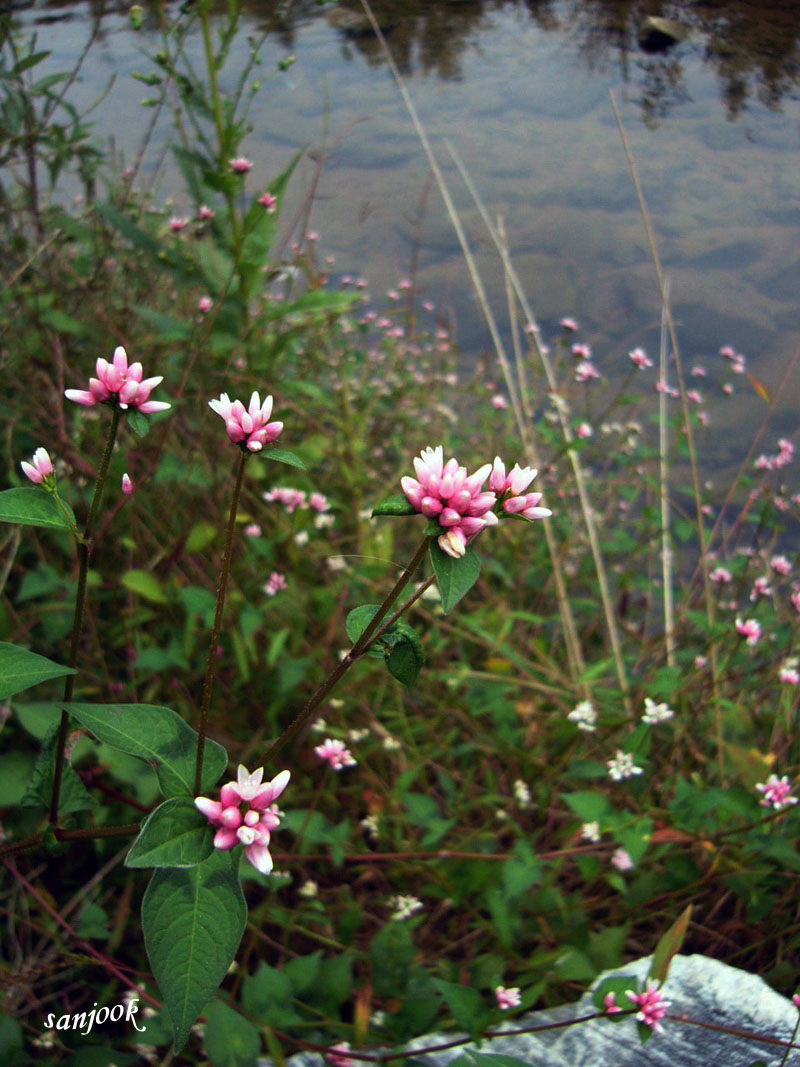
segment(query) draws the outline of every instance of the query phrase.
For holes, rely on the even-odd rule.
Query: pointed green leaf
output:
[[[49,679],[76,673],[74,669],[59,664],[19,646],[10,643],[0,642],[0,701]]]
[[[207,860],[191,868],[161,868],[154,873],[142,902],[142,927],[151,967],[172,1021],[175,1053],[179,1052],[185,1044],[192,1025],[224,978],[237,950],[246,924],[247,910],[239,879],[238,868],[241,852],[238,848],[228,852],[214,850]]]
[[[679,952],[687,931],[692,911],[692,905],[689,905],[679,917],[661,937],[654,951],[648,976],[662,984],[666,981],[672,958]]]
[[[602,980],[592,992],[592,999],[598,1011],[606,1011],[604,1001],[605,997],[612,993],[614,994],[614,1005],[620,1009],[620,1013],[611,1013],[608,1017],[612,1022],[619,1022],[630,1017],[621,1013],[630,1011],[634,1006],[626,995],[628,991],[638,991],[639,983],[635,975],[623,975],[613,975]]]
[[[482,998],[476,989],[434,978],[433,983],[444,999],[457,1024],[464,1029],[471,1033],[481,1030],[488,1019],[488,1013],[484,1005]]]
[[[471,1049],[467,1049],[459,1057],[450,1063],[450,1067],[531,1067],[530,1061],[524,1061],[516,1057],[493,1053],[479,1053]]]
[[[100,740],[127,753],[147,760],[155,769],[163,796],[168,797],[193,797],[197,734],[182,718],[169,708],[140,704],[93,704],[76,702],[60,705]],[[201,788],[206,792],[215,785],[227,766],[227,755],[223,747],[206,738]]]
[[[62,501],[62,507],[57,503],[53,495],[40,487],[26,486],[6,490],[0,493],[0,522],[4,522],[63,530],[74,532],[77,528],[75,517],[68,505]]]
[[[444,611],[448,614],[466,593],[472,588],[480,575],[480,559],[471,547],[467,547],[464,557],[455,559],[443,552],[435,542],[431,541],[429,552],[431,561],[436,578]]]
[[[383,516],[405,516],[418,514],[417,510],[403,494],[396,494],[389,497],[376,506],[372,512],[372,517]]]
[[[58,724],[54,724],[46,735],[24,794],[20,801],[21,807],[32,807],[49,808],[51,801],[55,761],[55,754],[58,732]],[[63,765],[58,811],[61,815],[88,810],[97,807],[95,801],[87,791],[78,775],[65,758]]]
[[[378,609],[380,605],[372,604],[364,604],[353,609],[349,612],[345,623],[346,631],[351,642],[355,644],[369,625]]]
[[[306,469],[305,463],[296,455],[290,451],[282,448],[269,448],[258,454],[263,458],[268,459],[286,464],[302,470]]]
[[[127,854],[124,865],[137,868],[160,867],[189,867],[197,865],[209,857],[213,850],[214,831],[208,820],[195,806],[193,800],[188,797],[175,797],[165,801],[150,814],[142,826],[138,837]]]
[[[262,1047],[258,1030],[245,1018],[222,1001],[215,998],[206,1014],[206,1025],[204,1035],[204,1051],[209,1058],[213,1067],[255,1067]]]
[[[421,642],[418,636],[412,631],[413,637],[405,634],[395,643],[386,659],[386,666],[390,673],[407,688],[411,689],[415,683],[425,659]],[[389,634],[394,634],[397,627],[393,627]]]
[[[159,580],[149,572],[135,569],[127,571],[120,579],[121,584],[131,591],[149,601],[156,603],[166,603],[167,599]]]

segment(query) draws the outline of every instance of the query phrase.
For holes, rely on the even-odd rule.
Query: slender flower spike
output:
[[[39,447],[33,454],[31,462],[22,461],[20,465],[23,471],[30,481],[36,484],[41,484],[51,478],[53,474],[53,466],[48,453],[43,447]]]
[[[214,839],[214,847],[227,852],[240,843],[244,846],[245,856],[252,865],[263,874],[269,874],[274,864],[269,849],[270,835],[280,824],[280,814],[274,802],[287,786],[290,776],[289,770],[282,771],[266,784],[262,784],[263,767],[250,774],[242,764],[238,766],[237,782],[230,782],[222,787],[219,802],[201,796],[195,799],[195,805],[217,829]]]
[[[625,992],[628,999],[640,1009],[636,1016],[637,1020],[641,1022],[655,1032],[663,1029],[660,1024],[671,1002],[665,1001],[661,995],[658,982],[648,978],[645,991],[640,993],[632,990]]]
[[[162,375],[142,380],[143,369],[140,361],[129,365],[125,349],[118,345],[110,363],[101,357],[96,362],[96,378],[90,378],[88,390],[69,389],[64,392],[67,399],[84,406],[94,406],[99,403],[108,403],[123,410],[134,408],[145,414],[167,410],[172,406],[168,403],[148,400],[151,391],[163,381]]]
[[[226,393],[222,393],[218,400],[209,400],[209,406],[225,421],[228,437],[233,443],[238,444],[243,451],[258,452],[262,450],[263,446],[276,440],[283,430],[283,422],[269,422],[273,405],[273,397],[268,395],[262,405],[258,392],[253,392],[247,410],[240,400],[231,401]]]
[[[765,783],[758,783],[755,787],[758,792],[762,794],[762,798],[760,802],[762,806],[771,807],[778,812],[786,807],[792,806],[798,803],[798,798],[791,795],[791,785],[787,776],[779,777],[773,773]]]
[[[506,1011],[512,1008],[519,1007],[521,1003],[520,991],[518,987],[508,987],[498,986],[495,990],[495,996],[497,1004],[501,1011]]]

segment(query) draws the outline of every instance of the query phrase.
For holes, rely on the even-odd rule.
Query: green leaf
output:
[[[131,591],[149,601],[157,603],[167,603],[167,598],[158,579],[150,572],[134,569],[125,573],[120,580],[121,584]]]
[[[471,547],[467,547],[465,556],[457,560],[442,551],[435,542],[431,541],[429,549],[430,557],[440,594],[443,610],[448,614],[476,582],[480,573],[480,559]]]
[[[14,644],[4,642],[0,642],[0,701],[49,679],[76,673],[75,669],[57,664],[46,658]]]
[[[412,688],[425,661],[421,640],[412,628],[402,620],[398,621],[386,635],[388,639],[399,632],[401,636],[393,646],[390,653],[386,659],[386,666],[390,673],[408,689]]]
[[[691,903],[661,937],[653,953],[652,960],[648,976],[662,984],[666,981],[672,959],[679,952],[687,931],[692,911]]]
[[[605,1011],[604,999],[609,993],[613,993],[615,997],[614,1004],[624,1012],[634,1007],[626,995],[628,990],[633,991],[638,990],[638,979],[633,975],[623,975],[612,975],[602,980],[592,992],[592,997],[595,1007],[600,1011]],[[629,1017],[619,1013],[612,1013],[607,1017],[614,1022],[620,1022]]]
[[[142,826],[139,835],[127,855],[124,865],[135,868],[162,867],[189,867],[197,865],[209,857],[213,850],[214,831],[208,820],[195,806],[193,800],[187,797],[175,797],[165,801],[150,814]]]
[[[242,1004],[245,1010],[267,1026],[290,1026],[302,1020],[295,1010],[292,1001],[295,991],[293,983],[288,974],[271,967],[262,961],[254,975],[247,975],[244,980],[242,990]]]
[[[145,759],[154,766],[162,793],[166,797],[193,797],[197,734],[182,718],[169,708],[142,704],[94,704],[77,702],[60,705],[100,740],[129,754]],[[215,785],[227,766],[227,755],[223,747],[206,738],[201,786],[203,791],[208,791]]]
[[[20,807],[32,807],[49,808],[52,794],[55,762],[55,753],[59,728],[59,724],[54,724],[46,735],[25,792],[20,801]],[[93,809],[97,804],[87,791],[75,770],[74,770],[64,758],[58,810],[61,815]]]
[[[215,998],[206,1013],[206,1025],[204,1035],[204,1051],[209,1058],[213,1067],[255,1067],[261,1048],[261,1041],[258,1031],[247,1019],[220,1000]]]
[[[475,989],[434,978],[432,982],[444,999],[457,1024],[470,1033],[480,1032],[489,1016],[479,992]]]
[[[161,868],[153,874],[142,903],[142,926],[146,948],[151,967],[172,1021],[175,1053],[183,1048],[192,1025],[224,978],[234,958],[246,925],[247,909],[237,870],[241,854],[238,848],[228,852],[215,849],[207,860],[191,868]]]
[[[450,1067],[531,1067],[530,1062],[522,1060],[512,1056],[492,1053],[481,1053],[471,1050],[467,1050],[450,1063]]]
[[[583,822],[590,822],[597,821],[602,823],[611,810],[607,798],[602,794],[589,791],[582,791],[563,795],[563,799],[579,819]]]
[[[395,494],[384,500],[373,509],[372,513],[372,517],[381,516],[405,516],[418,514],[417,510],[403,494]]]
[[[211,523],[206,521],[202,521],[195,524],[190,531],[186,540],[184,547],[185,552],[190,554],[201,552],[208,547],[215,538],[217,534],[217,527]]]
[[[37,65],[45,59],[52,53],[48,50],[29,54],[18,61],[12,69],[11,74],[16,76]]]
[[[371,622],[380,605],[374,604],[364,604],[353,609],[348,613],[345,624],[348,636],[352,643],[355,644],[367,628]]]
[[[61,508],[53,495],[40,487],[26,486],[6,490],[0,493],[0,522],[4,522],[42,527],[75,532],[78,526],[70,506],[63,502]]]
[[[290,451],[282,448],[269,448],[259,453],[260,457],[283,463],[302,470],[306,469],[305,463],[296,455]]]
[[[151,424],[147,416],[135,409],[128,409],[126,422],[135,435],[140,438],[144,438],[149,431]]]

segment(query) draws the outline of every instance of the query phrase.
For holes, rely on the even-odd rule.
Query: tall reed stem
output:
[[[202,768],[210,702],[216,673],[217,650],[223,615],[225,597],[231,557],[233,537],[245,466],[249,453],[241,450],[228,521],[221,568],[217,591],[216,607],[210,642],[209,653],[203,689],[198,734],[194,788],[195,796],[199,795],[201,791]]]
[[[86,598],[87,580],[92,538],[102,496],[108,473],[115,440],[123,413],[121,408],[115,406],[112,410],[112,417],[102,455],[90,509],[82,536],[78,538],[77,545],[79,569],[70,643],[67,665],[73,669],[76,665],[83,625]],[[49,818],[51,824],[57,823],[60,792],[63,774],[63,765],[69,718],[68,712],[62,708],[55,753],[54,769]],[[66,675],[63,700],[65,704],[71,702],[74,690],[75,673]]]

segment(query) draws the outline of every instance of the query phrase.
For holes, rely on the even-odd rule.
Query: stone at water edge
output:
[[[633,1016],[616,1025],[604,1019],[550,1033],[499,1038],[484,1041],[480,1050],[471,1044],[419,1057],[431,1067],[446,1067],[467,1048],[480,1052],[514,1056],[536,1067],[749,1067],[759,1060],[769,1067],[780,1067],[783,1048],[668,1020],[645,1046],[641,1046]],[[789,1040],[799,1013],[791,1001],[772,990],[761,978],[704,956],[675,956],[664,989],[665,998],[671,1002],[669,1013],[770,1037]],[[510,1018],[502,1030],[561,1021],[596,1010],[590,993],[576,1003]],[[643,982],[650,965],[650,958],[640,959],[600,976],[629,975]],[[324,1067],[323,1057],[313,1053],[300,1053],[286,1060],[289,1067]],[[455,1034],[430,1034],[408,1043],[408,1051],[453,1040]],[[800,1050],[789,1055],[786,1067],[800,1067]],[[272,1063],[265,1058],[259,1060],[260,1067]]]

